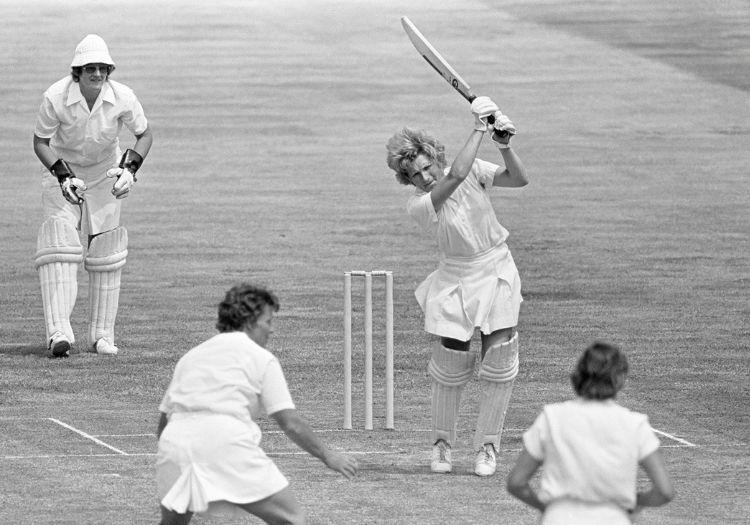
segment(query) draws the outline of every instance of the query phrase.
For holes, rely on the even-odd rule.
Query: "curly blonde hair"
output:
[[[387,153],[387,165],[394,171],[397,181],[404,185],[412,185],[408,169],[410,165],[419,155],[423,154],[441,167],[445,168],[445,147],[437,139],[423,131],[404,127],[401,131],[392,136],[386,145]]]

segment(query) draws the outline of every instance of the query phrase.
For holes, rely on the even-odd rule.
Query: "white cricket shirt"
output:
[[[177,363],[172,380],[159,407],[160,411],[169,415],[180,412],[207,412],[234,416],[255,426],[253,421],[263,412],[270,414],[282,410],[295,408],[278,359],[270,352],[254,342],[242,331],[220,333],[187,352]]]
[[[659,442],[650,426],[646,415],[631,411],[619,405],[613,400],[600,401],[578,398],[570,401],[546,405],[534,423],[523,435],[524,446],[531,456],[543,462],[539,496],[542,501],[548,502],[560,499],[568,499],[596,503],[611,503],[630,510],[635,507],[638,462],[658,449]]]
[[[418,189],[407,203],[407,212],[424,229],[435,232],[441,257],[473,257],[487,252],[505,241],[509,232],[498,222],[489,194],[498,165],[476,158],[467,177],[440,208],[436,213],[429,194]]]
[[[90,112],[77,82],[69,75],[50,86],[45,92],[37,116],[35,128],[35,135],[41,138],[49,138],[52,149],[62,158],[71,163],[83,166],[90,166],[114,158],[117,154],[119,143],[118,136],[124,124],[135,136],[144,133],[148,124],[142,106],[132,90],[123,84],[110,80],[105,82],[94,106]]]

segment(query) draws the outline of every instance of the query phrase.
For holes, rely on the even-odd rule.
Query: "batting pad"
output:
[[[485,443],[492,443],[497,451],[499,447],[505,417],[511,396],[515,378],[518,372],[518,332],[509,341],[491,346],[487,351],[479,369],[481,396],[479,411],[474,439],[474,450],[481,448]]]
[[[35,267],[39,274],[45,320],[47,341],[57,332],[64,334],[72,345],[74,336],[70,323],[70,317],[77,298],[77,270],[83,256],[83,249],[76,229],[69,223],[57,218],[50,218],[42,223],[38,233]]]
[[[475,354],[468,351],[459,351],[446,348],[439,343],[432,351],[431,359],[428,365],[428,371],[432,379],[432,442],[442,439],[450,444],[456,441],[456,425],[459,409],[461,395],[465,385],[473,375]]]
[[[118,308],[121,276],[122,268],[126,263],[128,238],[126,228],[118,227],[113,230],[102,233],[93,238],[84,262],[85,269],[89,272],[89,313],[90,317],[89,334],[89,343],[93,345],[101,338],[107,338],[114,346],[114,326]]]

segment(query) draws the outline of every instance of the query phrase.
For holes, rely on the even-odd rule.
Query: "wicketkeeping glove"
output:
[[[126,198],[129,194],[130,189],[136,180],[135,176],[129,169],[119,168],[113,168],[108,170],[106,175],[110,178],[117,178],[112,188],[111,193],[118,199]]]
[[[475,125],[474,129],[478,131],[486,131],[489,129],[487,119],[490,116],[495,114],[499,109],[497,105],[488,97],[484,96],[480,96],[475,98],[471,104],[471,111],[475,118]]]
[[[137,180],[135,174],[142,163],[143,157],[132,149],[128,149],[123,155],[118,168],[113,168],[107,171],[107,177],[113,178],[117,178],[112,189],[112,194],[118,199],[126,198],[129,194],[130,189]]]
[[[494,121],[493,132],[491,138],[499,149],[505,149],[510,147],[509,145],[510,139],[518,132],[510,119],[499,111],[494,114],[495,123]]]
[[[76,178],[70,167],[66,161],[62,159],[58,159],[49,169],[52,174],[57,178],[64,198],[73,205],[80,205],[83,201],[83,194],[87,188],[83,180]]]

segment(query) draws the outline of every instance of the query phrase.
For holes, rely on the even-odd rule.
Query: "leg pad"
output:
[[[454,443],[456,438],[456,423],[458,415],[461,395],[464,387],[471,378],[473,374],[475,354],[467,351],[460,351],[448,349],[439,344],[433,350],[428,369],[432,379],[432,442],[442,439],[449,443]]]
[[[84,265],[90,276],[89,295],[89,313],[90,317],[89,334],[89,343],[94,346],[100,338],[106,338],[114,346],[114,327],[119,301],[120,284],[122,268],[126,264],[128,238],[126,229],[122,226],[98,235],[92,239]]]
[[[512,393],[515,378],[518,372],[518,333],[516,332],[510,341],[494,345],[488,349],[480,366],[479,374],[481,391],[481,397],[479,411],[474,439],[474,448],[478,449],[487,443],[493,443],[496,452],[499,448],[501,435],[507,410]]]
[[[73,225],[60,219],[52,218],[42,223],[38,234],[37,249],[35,256],[35,267],[39,274],[45,320],[47,343],[54,336],[63,334],[72,345],[74,336],[70,323],[70,317],[77,298],[77,276],[78,268],[83,256],[83,249],[77,231]]]

